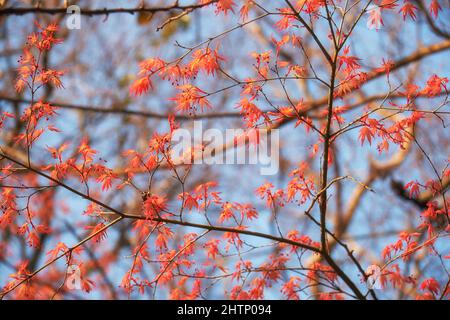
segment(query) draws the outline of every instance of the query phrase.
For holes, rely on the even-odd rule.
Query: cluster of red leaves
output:
[[[36,194],[29,203],[24,215],[19,215],[20,209],[17,208],[18,199],[10,192],[11,188],[3,190],[2,201],[9,201],[10,215],[4,213],[1,218],[5,224],[2,224],[2,228],[8,228],[12,232],[26,236],[27,241],[30,246],[36,248],[40,247],[42,236],[55,232],[46,225],[53,218],[54,208],[54,191],[47,191]],[[58,281],[64,274],[53,268],[48,270],[45,274],[36,276],[38,279],[34,281],[26,281],[13,293],[13,297],[19,299],[45,298],[54,294],[54,288],[50,285],[40,285],[40,279],[46,283],[52,283],[52,281]],[[86,275],[86,269],[81,260],[77,259],[81,252],[81,246],[70,250],[64,243],[59,242],[55,247],[47,252],[48,256],[48,261],[52,262],[65,255],[67,265],[73,269],[76,267],[79,272],[80,288],[87,292],[91,291],[93,283]],[[24,261],[18,265],[16,273],[10,275],[11,281],[7,283],[3,290],[8,290],[16,285],[16,283],[27,279],[31,274],[27,268],[29,264],[29,261]],[[34,176],[23,180],[30,184],[36,183]],[[19,220],[25,220],[24,224]]]
[[[26,146],[31,147],[36,140],[44,133],[44,127],[40,126],[40,120],[44,120],[48,121],[56,114],[55,107],[51,106],[50,104],[40,101],[27,108],[24,112],[20,120],[26,124],[26,132],[18,135],[15,137],[16,143],[22,143]],[[45,127],[50,131],[59,132],[59,130],[53,125],[51,124]]]
[[[200,246],[196,245],[196,234],[186,234],[184,243],[179,244],[177,249],[173,249],[174,245],[172,242],[174,233],[169,226],[161,225],[151,219],[158,218],[164,218],[165,202],[158,196],[149,196],[144,202],[144,211],[149,220],[135,221],[135,228],[138,232],[140,239],[145,239],[154,232],[155,247],[159,253],[157,258],[160,263],[160,272],[153,280],[141,279],[139,273],[145,261],[149,261],[148,254],[139,249],[141,245],[137,245],[134,252],[134,263],[124,277],[121,285],[129,294],[136,288],[142,292],[148,287],[153,287],[156,283],[163,284],[179,278],[176,283],[180,285],[170,291],[170,298],[183,299],[194,299],[198,297],[202,287],[201,278],[205,276],[207,270],[201,269],[193,270],[194,266],[198,266],[191,257],[205,255],[208,261],[202,264],[210,268],[218,269],[225,273],[228,272],[217,257],[229,251],[231,247],[240,248],[243,243],[238,233],[230,232],[225,232],[222,239],[212,238]],[[209,216],[209,221],[214,225],[230,224],[237,230],[243,230],[247,228],[243,223],[257,218],[258,212],[249,204],[244,204],[222,200],[220,193],[214,190],[217,186],[217,182],[207,182],[197,186],[192,192],[183,192],[178,197],[182,202],[182,206],[191,212],[196,211],[201,214],[210,210],[219,212],[218,217]],[[230,294],[232,298],[261,299],[264,295],[264,289],[276,283],[281,281],[281,272],[298,248],[294,246],[279,245],[280,249],[287,251],[279,255],[270,257],[268,262],[264,262],[257,268],[263,271],[261,277],[254,278],[246,289],[238,285],[234,287]],[[245,263],[238,262],[232,275],[234,281],[241,281],[245,278],[245,274],[252,269],[252,265],[249,261]],[[297,230],[289,233],[288,238],[297,242],[319,247],[319,244],[313,241],[307,236],[300,236]],[[288,285],[282,290],[288,297],[292,296]],[[301,177],[300,169],[296,169],[293,173]],[[187,276],[179,276],[180,273]]]
[[[266,199],[266,206],[269,208],[273,208],[274,206],[278,206],[282,207],[289,203],[295,202],[301,205],[314,196],[315,188],[314,178],[310,175],[306,174],[309,170],[307,162],[301,162],[297,168],[291,171],[289,175],[291,178],[288,182],[286,190],[282,189],[274,190],[273,184],[268,182],[256,189],[256,194],[262,199]]]
[[[1,205],[2,215],[0,218],[0,229],[4,229],[13,222],[13,218],[14,219],[17,212],[16,195],[14,191],[14,189],[4,187],[1,194]]]
[[[359,132],[359,139],[363,145],[366,140],[371,144],[373,137],[378,136],[382,141],[378,144],[377,148],[380,152],[389,150],[389,143],[393,143],[401,146],[408,141],[411,137],[407,130],[410,128],[420,120],[425,118],[425,114],[415,109],[414,101],[418,96],[423,95],[430,97],[433,97],[443,92],[447,92],[447,88],[448,78],[442,78],[436,75],[432,75],[427,82],[426,86],[421,91],[419,86],[412,84],[408,84],[402,94],[407,98],[404,105],[400,105],[396,103],[390,102],[391,106],[399,109],[400,110],[405,109],[413,110],[409,116],[395,122],[391,126],[387,127],[384,123],[376,119],[365,116],[360,119],[361,124],[363,125]]]
[[[135,221],[133,230],[137,236],[138,243],[133,249],[133,264],[122,280],[121,286],[130,294],[136,286],[142,294],[146,288],[175,281],[176,285],[170,292],[171,299],[195,299],[199,297],[206,272],[195,260],[202,253],[208,261],[204,265],[221,271],[227,277],[227,270],[217,258],[232,247],[241,248],[243,243],[238,232],[224,232],[222,239],[211,238],[200,246],[197,242],[199,236],[194,233],[185,234],[179,244],[175,245],[175,230],[160,221],[176,216],[169,211],[166,196],[144,191],[142,206],[143,218]],[[141,62],[138,77],[130,87],[130,94],[140,96],[154,87],[152,80],[155,75],[172,83],[180,92],[172,99],[180,112],[193,112],[211,107],[207,92],[190,83],[201,74],[214,77],[221,69],[220,65],[225,59],[214,49],[208,48],[191,50],[189,54],[170,63],[160,58],[151,58]],[[299,299],[300,283],[305,280],[293,276],[287,281],[282,280],[281,273],[299,247],[291,245],[279,245],[279,252],[255,268],[252,262],[239,260],[231,274],[232,280],[245,282],[246,274],[255,270],[261,271],[261,276],[253,277],[247,287],[238,283],[230,292],[231,299],[263,299],[265,289],[281,282],[281,291],[288,299]],[[180,193],[181,208],[199,212],[215,225],[230,225],[233,231],[246,230],[250,221],[259,217],[253,205],[227,201],[222,198],[215,182],[207,182],[197,186],[193,191]],[[95,161],[96,151],[89,145],[88,140],[82,140],[77,149],[77,156],[65,160],[62,153],[68,148],[67,144],[47,148],[56,163],[43,169],[52,171],[52,177],[62,180],[69,175],[78,176],[89,192],[88,182],[93,179],[101,185],[102,192],[110,189],[117,177],[111,169]],[[32,95],[43,85],[50,84],[61,88],[61,71],[39,68],[39,61],[42,53],[61,41],[54,37],[58,27],[51,25],[36,34],[31,35],[21,58],[16,90],[21,91],[28,86]],[[263,84],[274,70],[270,68],[272,52],[253,53],[256,76],[243,81],[242,97],[238,105],[247,127],[256,127],[262,118],[268,124],[272,121],[269,117],[295,116],[305,107],[300,100],[296,106],[282,107],[279,112],[264,113],[256,104]],[[177,174],[170,151],[171,136],[177,125],[169,118],[170,133],[153,135],[144,151],[129,150],[123,155],[129,158],[126,180],[116,188],[136,185],[133,180],[135,171],[145,171],[152,175],[164,161]],[[308,175],[308,166],[303,162],[291,174],[286,189],[277,189],[269,182],[256,189],[256,193],[271,209],[291,203],[303,204],[316,195],[314,178]],[[411,116],[388,127],[379,120],[366,116],[359,119],[362,126],[359,136],[361,145],[377,136],[383,140],[378,146],[379,151],[388,150],[390,142],[401,146],[410,138],[404,133],[423,116],[418,112],[413,112]],[[435,239],[434,222],[448,213],[438,209],[432,201],[421,215],[424,221],[418,229],[428,229],[428,240],[422,244],[415,240],[421,233],[401,233],[399,240],[383,249],[383,259],[394,259],[392,252],[406,260],[421,247],[431,247]],[[338,77],[340,81],[334,97],[341,97],[358,88],[367,80],[367,73],[361,71],[360,59],[350,54],[350,48],[346,47],[338,58]],[[27,132],[18,136],[16,140],[31,146],[45,130],[37,125],[41,119],[50,119],[55,113],[54,108],[42,101],[31,105],[20,119],[27,123]],[[416,85],[411,84],[406,87],[407,104],[398,108],[410,108],[418,94],[433,97],[447,90],[448,79],[433,75],[422,90]],[[82,283],[84,291],[89,292],[95,284],[85,276],[87,268],[76,256],[80,251],[70,249],[60,241],[48,254],[51,261],[65,254],[68,263],[75,264],[82,270]],[[278,61],[280,49],[287,44],[298,45],[301,39],[293,35],[285,34],[280,41],[273,40],[276,47],[276,67],[287,69],[284,77],[304,78],[308,73],[305,67]],[[16,192],[10,188],[2,188],[0,227],[12,226],[18,213]],[[26,234],[29,245],[39,247],[39,234],[50,233],[45,224],[34,225],[32,218],[36,215],[29,211],[25,223],[15,227],[17,233]],[[305,283],[314,284],[324,280],[334,285],[337,281],[337,274],[330,266],[317,262],[310,266]],[[155,260],[159,262],[159,272],[153,280],[139,278],[144,264],[152,262],[146,240],[154,236]],[[399,266],[395,264],[383,271],[382,283],[391,282],[394,287],[415,281],[402,275]],[[327,2],[322,0],[297,1],[295,9],[319,19],[319,11]],[[291,7],[278,9],[282,17],[275,25],[281,31],[287,31],[297,20]],[[433,278],[423,280],[420,289],[425,292],[417,298],[434,298],[440,291],[439,283]],[[93,240],[99,244],[106,236],[106,225],[103,221],[86,227],[94,236]],[[320,244],[292,229],[286,237],[298,243],[320,248]],[[406,18],[416,19],[417,9],[410,1],[404,1],[399,12]],[[13,281],[6,286],[6,290],[29,274],[26,261],[18,267],[17,273],[12,275]],[[231,0],[214,1],[218,13],[234,12],[235,3]],[[333,108],[333,119],[341,126],[346,120],[340,115],[347,110],[344,106]],[[373,71],[388,75],[394,64],[389,60]],[[382,10],[395,8],[397,4],[384,0],[374,1]],[[246,0],[240,11],[241,17],[246,19],[253,2]],[[416,181],[407,185],[411,196],[417,195],[421,185]],[[33,287],[27,284],[18,295],[26,297],[34,296]],[[91,203],[85,213],[92,217],[100,212],[99,207]],[[336,293],[321,293],[319,299],[339,299],[343,297]],[[430,11],[436,18],[440,9],[439,3],[433,0],[430,5]],[[312,122],[300,116],[296,126],[301,122],[307,123],[308,130],[313,127]],[[383,23],[381,15],[371,16],[371,23]],[[207,211],[212,207],[218,214],[214,217],[207,217]],[[5,119],[11,115],[3,112],[0,127]],[[185,56],[190,56],[190,61],[182,64]],[[54,126],[48,125],[50,131],[59,131]],[[322,115],[328,115],[328,109]]]
[[[410,1],[404,1],[402,6],[401,7],[399,12],[401,12],[403,16],[404,21],[408,15],[412,20],[414,20],[416,19],[416,13],[418,9],[417,7],[413,5]]]
[[[13,287],[14,287],[15,283],[24,279],[25,279],[30,276],[31,272],[27,269],[28,267],[28,261],[24,261],[19,264],[18,265],[16,269],[17,271],[9,276],[12,280],[9,283],[5,285],[4,290],[7,290]],[[27,298],[31,298],[35,296],[36,294],[36,289],[33,285],[28,284],[21,287],[16,294],[17,297]]]
[[[382,255],[384,259],[391,258],[393,252],[396,254],[403,251],[407,252],[411,252],[418,246],[418,242],[413,240],[413,238],[420,236],[420,233],[413,233],[411,234],[406,232],[402,232],[399,236],[399,240],[395,243],[387,246],[383,249]],[[402,256],[404,260],[408,259],[410,255],[407,254],[407,255]]]
[[[7,186],[2,187],[2,191],[0,197],[0,229],[8,231],[23,237],[31,248],[40,248],[41,244],[41,237],[54,231],[48,226],[54,212],[54,204],[53,200],[54,192],[50,190],[38,192],[31,198],[20,190],[9,186],[15,183],[17,178],[13,174],[15,171],[11,165],[2,168],[1,172],[0,181]],[[23,185],[35,186],[39,185],[38,178],[34,175],[29,173],[24,175],[20,178]],[[24,202],[24,198],[29,200]]]
[[[235,6],[235,2],[232,0],[220,0],[213,2],[210,1],[212,0],[200,0],[198,1],[202,4],[214,3],[216,7],[216,12],[217,14],[223,12],[225,15],[230,11],[234,13],[234,11],[233,7]]]
[[[31,95],[32,103],[24,111],[20,119],[24,124],[25,132],[17,134],[14,138],[17,143],[22,143],[27,149],[31,160],[30,149],[37,140],[47,129],[57,133],[61,131],[52,124],[45,124],[57,115],[56,108],[43,101],[34,102],[37,91],[45,85],[52,85],[58,88],[63,86],[60,77],[64,72],[41,67],[43,55],[62,41],[55,36],[58,28],[55,24],[44,27],[36,23],[39,32],[30,35],[19,60],[18,76],[15,86],[16,90],[21,93],[26,87]],[[41,191],[31,195],[26,192],[27,188],[22,189],[10,188],[2,188],[1,202],[2,214],[0,218],[0,228],[9,230],[24,237],[30,247],[40,248],[42,236],[54,232],[48,226],[54,212],[53,190]],[[53,179],[62,180],[68,177],[79,177],[89,190],[88,183],[91,178],[102,185],[102,191],[108,190],[116,176],[111,170],[102,164],[94,163],[94,157],[97,152],[90,147],[87,140],[82,140],[72,158],[64,159],[63,153],[69,146],[66,142],[57,147],[46,146],[51,156],[57,163],[53,165],[41,166],[43,171],[49,170]],[[81,253],[79,247],[70,249],[61,241],[56,247],[48,252],[50,263],[65,254],[68,265],[78,267],[82,290],[91,292],[94,283],[84,275],[92,266],[87,266],[75,256]],[[55,292],[50,286],[42,287],[42,292],[37,292],[33,284],[27,280],[15,294],[16,298],[30,298],[52,296]],[[26,261],[18,267],[17,273],[12,275],[12,281],[5,286],[6,291],[14,287],[17,282],[22,280],[31,274],[26,270],[28,262]],[[14,184],[16,179],[14,175],[15,169],[10,165],[2,168],[0,180],[5,184]],[[21,184],[31,186],[36,185],[38,190],[39,182],[36,175],[29,173],[21,175]],[[44,275],[51,283],[52,279],[56,281],[62,275],[55,269],[51,269]],[[103,223],[92,226],[85,227],[95,233],[103,228]],[[97,233],[94,239],[99,242],[106,235],[106,231]],[[1,126],[5,119],[14,116],[4,111],[1,120]],[[26,207],[22,207],[23,199],[27,199]]]
[[[14,115],[12,113],[5,111],[4,110],[0,116],[0,129],[2,129],[6,120],[12,118],[14,118]]]
[[[25,238],[29,246],[35,248],[40,248],[41,242],[41,236],[54,232],[49,226],[49,220],[53,217],[54,204],[53,200],[54,192],[50,191],[41,192],[35,195],[24,204],[23,200],[24,196],[15,188],[9,187],[3,187],[0,197],[0,206],[2,214],[0,217],[0,229],[9,231]],[[3,168],[0,180],[3,184],[10,185],[15,179],[12,175],[12,167]],[[31,174],[27,174],[22,177],[22,182],[31,186],[39,184],[35,176]]]
[[[312,240],[309,236],[305,235],[300,235],[300,233],[296,230],[292,230],[287,233],[287,238],[290,240],[303,244],[318,248],[320,248],[320,243]],[[291,248],[291,252],[293,252],[297,250],[299,250],[298,246],[289,245],[289,246]],[[282,244],[279,245],[280,248],[284,248],[288,245]]]
[[[250,299],[255,300],[264,298],[264,292],[265,288],[270,288],[275,283],[281,281],[281,270],[286,267],[286,263],[289,261],[290,257],[284,254],[276,255],[272,255],[269,257],[269,261],[264,263],[259,267],[257,269],[262,271],[260,276],[253,278],[249,284],[247,289],[240,285],[235,285],[230,292],[230,298],[234,300]],[[238,261],[235,267],[235,271],[232,275],[233,279],[242,281],[246,278],[246,274],[252,270],[253,270],[253,262],[246,260],[248,261]],[[292,292],[283,288],[280,290],[287,295],[292,295]],[[291,288],[294,289],[291,283]]]
[[[442,209],[439,210],[435,202],[429,202],[426,209],[421,213],[422,223],[417,228],[417,232],[410,233],[406,232],[401,232],[398,239],[395,243],[389,244],[383,249],[382,254],[384,260],[387,260],[386,266],[388,266],[399,258],[405,261],[409,260],[413,255],[421,250],[428,250],[429,255],[435,251],[435,245],[437,240],[442,232],[450,233],[450,227],[448,226],[442,231],[442,224],[448,217],[449,213]],[[408,284],[416,285],[416,281],[413,277],[402,275],[401,270],[398,264],[392,264],[392,267],[387,267],[383,270],[380,280],[384,288],[389,281],[394,288]],[[450,293],[448,289],[445,292],[440,292],[439,285],[436,279],[429,278],[424,280],[420,286],[421,290],[426,291],[422,294],[417,294],[415,299],[435,299],[439,298],[438,293],[440,293],[440,297],[447,297]],[[407,187],[411,189],[410,196],[413,196],[418,193],[418,183],[414,181],[407,184]],[[420,242],[425,230],[427,236],[425,240]],[[450,256],[445,256],[444,259],[449,259]]]
[[[402,274],[400,267],[398,264],[392,264],[384,269],[381,274],[379,280],[383,288],[386,288],[389,284],[394,288],[396,288],[407,285],[409,284],[414,285],[416,284],[416,280],[410,276],[406,276]]]
[[[35,104],[34,99],[36,93],[43,85],[52,85],[58,88],[62,87],[62,83],[60,79],[64,72],[58,70],[48,69],[41,67],[41,60],[44,53],[49,51],[53,46],[62,42],[62,40],[55,37],[58,27],[54,23],[44,28],[37,23],[36,24],[40,32],[31,34],[28,38],[27,42],[23,49],[23,53],[19,60],[18,77],[15,84],[15,88],[17,92],[22,92],[26,87],[30,91],[32,103],[24,112],[21,119],[26,125],[26,131],[16,137],[16,142],[23,142],[29,149],[35,141],[43,134],[44,128],[39,126],[39,121],[43,119],[47,121],[55,115],[55,108],[44,102],[40,101]],[[49,124],[46,128],[52,131],[59,132],[57,128]],[[13,117],[8,113],[3,113],[2,124],[6,116]]]
[[[264,116],[264,114],[251,99],[249,100],[248,98],[244,97],[239,102],[237,107],[241,109],[240,112],[243,117],[245,122],[246,122],[247,127],[253,127],[257,124],[260,119],[260,118]]]

